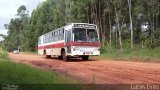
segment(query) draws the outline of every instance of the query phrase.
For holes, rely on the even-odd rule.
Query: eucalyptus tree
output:
[[[124,27],[126,12],[127,10],[125,1],[123,0],[111,0],[112,5],[113,5],[115,16],[115,20],[116,24],[115,25],[116,29],[116,33],[118,30],[118,38],[120,51],[122,51],[122,38],[121,34],[122,36],[122,31]]]
[[[129,10],[128,8],[129,12],[130,22],[130,27],[131,39],[131,49],[133,49],[133,31],[132,18],[132,0],[127,0],[128,2],[128,6]]]
[[[148,27],[149,25],[148,31],[149,35],[148,33],[149,41],[146,43],[148,43],[148,47],[150,47],[154,48],[155,46],[155,32],[157,28],[156,27],[156,20],[157,22],[156,18],[159,14],[159,0],[140,0],[144,3],[142,3],[144,11],[143,12],[143,13],[145,17],[146,22],[148,22]]]
[[[21,22],[20,25],[19,29],[20,27],[20,31],[18,35],[20,39],[19,38],[20,43],[17,47],[21,49],[21,50],[25,50],[26,44],[27,37],[26,39],[25,35],[27,34],[29,19],[29,12],[26,7],[25,5],[21,5],[17,10],[17,17],[18,15]]]

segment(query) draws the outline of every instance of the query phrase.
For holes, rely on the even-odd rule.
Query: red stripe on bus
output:
[[[58,44],[53,44],[41,46],[38,46],[38,49],[43,49],[56,48],[60,48],[64,47],[64,43],[56,43]]]
[[[65,45],[64,44],[64,43],[50,44],[51,45],[38,46],[38,49],[43,49],[56,48],[63,48],[64,46],[86,46],[95,47],[99,47],[100,46],[100,42],[70,42]]]

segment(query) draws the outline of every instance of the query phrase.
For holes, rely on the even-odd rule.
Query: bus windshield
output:
[[[91,29],[79,28],[74,28],[73,32],[74,34],[74,41],[79,42],[94,42],[98,41],[98,37],[97,32],[95,29]]]

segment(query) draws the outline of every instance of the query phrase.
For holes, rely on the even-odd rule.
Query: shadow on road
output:
[[[70,57],[69,62],[88,62],[92,61],[96,61],[98,60],[92,59],[87,60],[83,60],[80,58],[71,58]]]
[[[83,59],[81,58],[70,57],[67,62],[85,62],[98,61],[94,59],[85,60],[81,60]],[[57,60],[62,61],[64,60],[57,58],[59,57],[51,57],[50,61],[51,60]]]

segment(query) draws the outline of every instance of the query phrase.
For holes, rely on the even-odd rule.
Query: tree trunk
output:
[[[130,21],[130,28],[131,32],[130,30],[131,36],[131,49],[133,49],[133,29],[132,20],[131,7],[131,0],[128,0],[129,11]]]
[[[119,17],[116,6],[115,9],[116,19],[117,27],[119,28],[117,28],[119,36],[118,40],[119,39],[120,52],[121,50],[122,52],[122,45],[121,32],[119,20],[119,19],[118,15]]]
[[[155,39],[154,41],[155,37],[155,18],[154,17],[155,15],[153,13],[153,23],[152,30],[153,28],[152,33],[152,48],[154,48],[155,44]]]
[[[110,49],[112,46],[112,31],[111,18],[111,10],[109,13],[109,30],[110,28],[109,32],[110,30],[109,37]],[[109,8],[110,10],[110,5]]]
[[[101,8],[100,3],[98,3],[98,18],[99,28],[101,33],[102,45],[103,46],[105,46],[105,33],[102,28],[102,24],[101,15],[101,10],[100,6]]]

